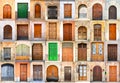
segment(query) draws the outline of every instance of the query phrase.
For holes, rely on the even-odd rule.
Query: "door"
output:
[[[40,18],[41,16],[41,6],[38,4],[36,4],[35,7],[35,18]]]
[[[34,60],[42,60],[43,58],[43,49],[42,44],[33,44],[32,51],[33,52],[32,55],[33,53],[32,58]]]
[[[34,24],[34,38],[41,38],[42,37],[42,33],[41,35],[42,31],[41,24]]]
[[[20,81],[27,81],[27,64],[21,64],[20,67]]]
[[[71,43],[63,43],[62,48],[62,61],[73,61],[73,44]]]
[[[4,4],[3,11],[3,18],[7,18],[10,19],[11,17],[11,6],[7,4],[5,6]]]
[[[58,54],[57,49],[57,43],[49,43],[49,60],[57,61],[56,60],[58,59],[58,55],[56,54]]]
[[[110,6],[109,11],[109,19],[116,19],[117,17],[117,8],[114,6]]]
[[[117,44],[109,44],[108,47],[108,61],[117,61]]]
[[[4,28],[4,39],[12,39],[12,27],[10,25],[6,25]]]
[[[87,59],[87,45],[85,44],[78,44],[78,60],[81,61],[86,61]]]
[[[102,34],[101,31],[101,24],[95,24],[94,27],[94,41],[101,41]]]
[[[102,81],[102,70],[100,66],[95,66],[93,69],[93,81]]]
[[[116,82],[117,80],[117,67],[115,66],[109,66],[109,81],[112,82]]]
[[[66,41],[72,41],[72,24],[64,24],[63,27],[63,40]]]
[[[71,18],[72,16],[72,4],[64,4],[64,18]]]
[[[17,40],[27,40],[28,38],[28,25],[17,25]]]
[[[55,81],[58,81],[58,68],[56,66],[52,65],[50,65],[49,67],[48,65],[47,72],[47,81],[53,81],[51,82]]]
[[[35,81],[42,80],[42,65],[33,65],[33,80]]]
[[[71,67],[67,66],[69,67],[64,67],[64,80],[67,81],[71,81]]]
[[[18,3],[18,11],[17,9],[18,14],[18,18],[28,18],[28,3]]]
[[[116,40],[116,24],[109,24],[109,40]]]
[[[57,39],[57,23],[49,23],[49,39]]]
[[[102,6],[100,4],[96,3],[95,5],[94,3],[92,10],[93,10],[92,14],[93,12],[93,20],[102,20]]]

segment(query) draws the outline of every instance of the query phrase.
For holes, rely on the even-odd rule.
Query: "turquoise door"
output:
[[[49,57],[48,55],[49,60],[56,61],[58,58],[57,45],[57,43],[49,43],[49,53],[48,51],[49,55],[48,53]]]

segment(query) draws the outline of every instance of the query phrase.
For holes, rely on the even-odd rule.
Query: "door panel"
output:
[[[116,82],[117,80],[117,67],[115,66],[109,66],[109,81],[112,82]]]
[[[86,61],[87,59],[87,45],[85,44],[79,44],[78,47],[78,60],[82,61]]]
[[[72,24],[64,24],[63,27],[63,40],[66,41],[72,41]]]
[[[47,81],[53,81],[51,82],[55,81],[58,81],[58,68],[56,66],[52,65],[48,67],[47,70]]]
[[[109,44],[108,47],[108,61],[117,61],[117,45],[115,44]]]
[[[110,24],[109,27],[109,40],[116,40],[116,24]]]
[[[49,43],[49,60],[53,60],[53,61],[58,59],[57,44],[58,43]]]
[[[109,19],[116,19],[117,17],[117,10],[115,6],[110,6],[109,11]]]
[[[41,32],[42,32],[41,24],[34,24],[34,38],[41,38],[42,36]]]
[[[33,79],[34,81],[41,80],[42,80],[42,65],[33,65]]]
[[[28,3],[18,3],[18,18],[28,18]]]
[[[102,81],[102,70],[100,66],[95,66],[93,69],[93,81]]]
[[[32,59],[35,60],[42,60],[43,58],[43,49],[42,44],[33,44],[32,51],[33,52]]]
[[[27,81],[27,64],[21,64],[20,67],[20,81]]]
[[[63,43],[62,48],[62,61],[73,61],[73,44],[71,43]]]
[[[64,67],[64,80],[67,81],[71,81],[71,67]]]
[[[93,9],[93,20],[102,20],[102,6],[101,5],[97,3],[96,5],[95,3],[92,9]]]
[[[28,25],[17,25],[17,40],[27,40],[28,38]]]

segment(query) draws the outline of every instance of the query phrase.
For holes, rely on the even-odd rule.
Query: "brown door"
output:
[[[87,59],[87,45],[85,44],[78,44],[78,60],[82,61],[86,61]]]
[[[71,67],[67,66],[69,67],[64,67],[64,80],[67,81],[71,81]]]
[[[108,61],[117,61],[117,44],[109,44],[108,47]]]
[[[42,44],[33,44],[32,51],[33,52],[32,55],[33,53],[32,58],[34,60],[42,60],[43,58],[43,49]]]
[[[27,81],[27,64],[21,64],[20,67],[20,81]]]
[[[87,31],[86,27],[82,26],[80,28],[79,26],[78,33],[78,39],[82,40],[86,40],[87,38]]]
[[[116,19],[117,17],[117,8],[114,6],[110,6],[109,11],[109,19]]]
[[[56,39],[57,37],[57,23],[49,23],[49,39]]]
[[[39,4],[36,4],[35,7],[35,18],[40,18],[41,16],[41,8]]]
[[[34,38],[41,38],[42,37],[41,30],[42,32],[41,24],[34,24]]]
[[[73,44],[71,43],[63,43],[62,48],[62,60],[65,61],[73,61]]]
[[[115,66],[109,66],[109,81],[112,82],[116,82],[117,80],[117,67]]]
[[[101,41],[101,34],[102,36],[101,29],[101,24],[95,24],[94,27],[94,41]]]
[[[116,24],[110,24],[109,27],[109,40],[116,40]]]
[[[4,39],[12,39],[12,27],[10,25],[6,25],[4,28]]]
[[[102,70],[100,66],[95,66],[93,69],[93,81],[102,81]]]
[[[64,4],[64,18],[71,18],[72,16],[72,4]]]
[[[52,65],[48,67],[47,70],[47,81],[58,81],[58,68],[56,66]]]
[[[93,20],[102,20],[102,6],[100,4],[96,3],[96,5],[95,3],[92,9],[93,11]]]
[[[72,24],[64,24],[63,27],[63,40],[66,41],[72,41]]]
[[[27,40],[28,38],[28,25],[17,25],[17,40]]]
[[[41,80],[42,80],[42,65],[33,65],[33,79],[34,81]]]
[[[3,18],[11,18],[11,6],[7,4],[8,5],[4,5],[3,10]]]
[[[92,49],[91,53],[91,57],[92,61],[103,61],[104,59],[104,43],[102,42],[93,42],[91,46],[92,46],[91,51]]]

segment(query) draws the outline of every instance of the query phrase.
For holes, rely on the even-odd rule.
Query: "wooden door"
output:
[[[93,19],[94,20],[102,20],[102,6],[100,4],[96,3],[97,4],[94,4],[92,9],[93,13],[92,11],[93,15],[92,13]]]
[[[42,36],[42,31],[41,24],[34,24],[34,38],[41,38]]]
[[[56,66],[52,65],[48,67],[47,70],[47,81],[58,81],[58,68]]]
[[[57,23],[49,23],[49,39],[57,39]]]
[[[71,67],[67,66],[69,67],[64,67],[64,80],[67,81],[71,81]]]
[[[85,40],[87,39],[87,31],[86,27],[82,26],[80,28],[79,26],[78,33],[78,39]]]
[[[116,82],[117,80],[117,67],[115,66],[109,66],[109,81],[112,82]]]
[[[72,4],[64,4],[64,18],[71,18],[72,16]]]
[[[27,81],[27,64],[21,64],[20,67],[20,81]]]
[[[32,58],[34,60],[43,60],[43,49],[42,44],[33,44],[32,51],[32,55],[33,53]]]
[[[18,3],[17,6],[18,9],[17,10],[18,14],[17,12],[18,15],[18,18],[28,18],[28,3]]]
[[[78,60],[81,61],[86,61],[87,59],[87,45],[82,43],[83,44],[78,44]]]
[[[104,43],[102,42],[93,42],[91,46],[92,46],[91,51],[92,49],[91,56],[92,61],[103,61],[104,59]]]
[[[3,18],[11,18],[11,6],[7,4],[8,5],[4,5],[3,10]]]
[[[110,6],[109,11],[109,19],[117,19],[117,8],[114,6]]]
[[[73,44],[71,43],[63,43],[62,48],[62,61],[73,61]]]
[[[63,27],[63,40],[66,41],[72,41],[72,24],[64,24]]]
[[[33,80],[35,81],[42,80],[42,65],[33,65]]]
[[[109,40],[116,40],[116,24],[109,24]]]
[[[28,38],[28,25],[17,25],[17,40],[27,40]]]
[[[108,47],[108,61],[117,61],[117,44],[109,44]]]
[[[102,70],[100,66],[95,66],[93,69],[93,81],[102,81]]]
[[[38,4],[36,4],[35,7],[35,18],[40,18],[41,16],[41,6]]]
[[[12,39],[12,27],[10,25],[6,25],[4,28],[4,39]]]
[[[102,37],[102,35],[101,30],[102,32],[101,24],[95,24],[94,27],[94,41],[101,41]]]
[[[53,60],[54,61],[58,60],[58,54],[57,47],[57,43],[49,43],[49,53],[48,51],[49,55],[49,58],[48,56],[49,60]]]

